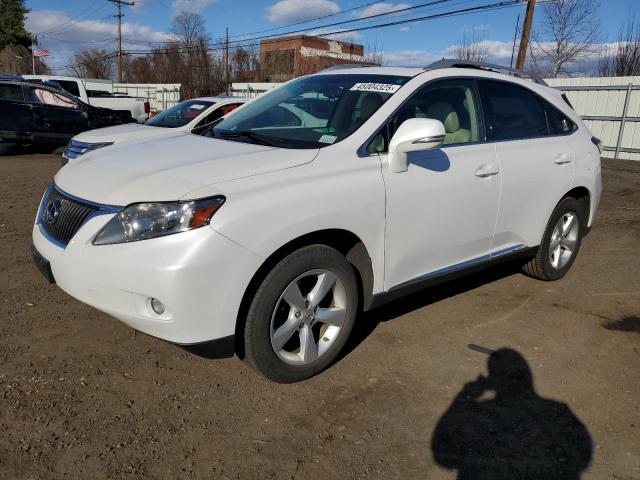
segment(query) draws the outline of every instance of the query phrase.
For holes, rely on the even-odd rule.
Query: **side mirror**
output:
[[[445,136],[445,129],[443,123],[437,120],[424,118],[414,118],[406,120],[402,123],[393,136],[389,144],[388,155],[390,170],[394,172],[402,172],[408,170],[407,156],[407,152],[426,150],[439,147],[444,142]]]

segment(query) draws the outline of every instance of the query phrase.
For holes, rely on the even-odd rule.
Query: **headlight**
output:
[[[66,148],[64,152],[64,156],[70,159],[74,159],[88,152],[101,148],[108,146],[113,145],[113,142],[87,143],[71,139],[68,143]]]
[[[101,142],[99,143],[94,143],[88,144],[86,151],[89,151],[101,148],[108,146],[113,145],[114,142]]]
[[[213,215],[225,201],[225,196],[216,196],[211,198],[189,201],[154,203],[141,203],[129,205],[122,210],[105,225],[93,240],[93,245],[103,245],[130,242],[159,237],[189,230],[207,225]]]

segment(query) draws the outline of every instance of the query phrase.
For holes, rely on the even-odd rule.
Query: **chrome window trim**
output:
[[[440,81],[463,79],[473,80],[476,85],[475,89],[478,96],[479,104],[481,111],[481,118],[483,125],[485,122],[485,115],[481,92],[477,82],[480,80],[488,80],[506,83],[518,86],[525,89],[537,97],[544,100],[566,117],[574,124],[576,128],[569,132],[559,134],[497,140],[490,140],[486,139],[486,125],[485,128],[485,140],[478,141],[444,145],[438,148],[443,149],[448,147],[467,146],[482,144],[491,144],[517,141],[536,140],[550,138],[568,137],[582,130],[581,125],[576,122],[568,115],[544,97],[531,89],[518,83],[507,80],[472,76],[453,76],[451,77],[443,77],[427,81],[415,89],[414,93],[420,89],[424,88],[430,84]],[[369,153],[366,148],[370,143],[381,130],[390,120],[411,98],[413,94],[406,98],[367,139],[356,151],[357,157],[362,158],[377,156],[388,153],[388,151]]]

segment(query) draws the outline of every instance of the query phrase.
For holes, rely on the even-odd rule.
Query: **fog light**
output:
[[[154,312],[158,315],[162,315],[165,311],[165,307],[162,302],[155,298],[151,298],[151,306]]]

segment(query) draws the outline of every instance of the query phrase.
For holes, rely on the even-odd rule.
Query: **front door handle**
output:
[[[481,166],[476,170],[475,174],[477,177],[484,178],[489,177],[495,175],[497,175],[500,171],[498,167],[492,165],[485,164]]]
[[[572,159],[570,154],[565,153],[561,153],[563,154],[559,154],[554,160],[554,163],[560,165],[571,163]]]

